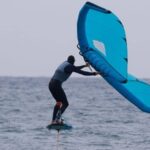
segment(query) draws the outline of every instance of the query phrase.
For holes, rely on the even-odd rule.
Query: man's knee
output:
[[[62,106],[62,102],[61,101],[57,101],[56,104],[57,107],[61,108]]]
[[[69,103],[67,102],[63,102],[62,105],[63,107],[67,108],[69,105]]]
[[[65,105],[67,108],[69,105],[69,103],[67,102],[62,105]]]
[[[65,102],[57,101],[56,104],[57,107],[61,108],[62,106],[66,108],[70,105],[69,104],[68,102],[63,103]]]

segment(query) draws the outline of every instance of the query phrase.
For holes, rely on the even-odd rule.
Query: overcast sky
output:
[[[67,56],[71,54],[75,55],[77,61],[76,64],[77,65],[84,63],[76,48],[77,42],[76,24],[79,11],[86,1],[84,0],[0,0],[0,76],[51,76],[55,70],[55,69],[61,62],[65,60]],[[108,9],[115,13],[119,17],[123,23],[126,31],[128,46],[129,68],[129,72],[140,78],[145,77],[150,78],[150,8],[150,0],[91,0],[91,2]]]

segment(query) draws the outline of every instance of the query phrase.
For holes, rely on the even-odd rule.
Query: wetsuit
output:
[[[69,104],[65,93],[62,87],[62,83],[68,79],[72,73],[73,72],[74,72],[84,75],[88,76],[93,75],[95,75],[96,74],[92,72],[88,72],[81,70],[82,68],[86,67],[85,65],[79,66],[75,66],[70,63],[67,61],[66,61],[62,63],[56,70],[54,74],[49,83],[49,89],[52,95],[56,101],[57,102],[54,108],[53,115],[52,121],[53,119],[53,122],[56,118],[56,116],[59,110],[60,110],[61,114],[63,114],[65,110],[68,106]],[[60,104],[61,102],[62,106],[58,105],[59,104]]]

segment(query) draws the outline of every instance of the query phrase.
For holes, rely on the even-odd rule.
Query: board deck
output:
[[[54,124],[56,125],[51,124],[46,127],[50,130],[68,130],[72,129],[72,126],[71,125],[63,124]]]

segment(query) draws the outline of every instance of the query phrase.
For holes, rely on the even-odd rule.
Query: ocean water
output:
[[[55,102],[48,90],[48,86],[49,78],[40,78],[6,77],[0,77],[0,150],[150,150],[150,114],[143,113],[119,94],[102,79],[93,77],[89,78],[70,78],[63,86],[68,98],[70,104],[64,115],[64,117],[67,123],[72,125],[74,129],[67,131],[61,131],[58,136],[57,131],[49,131],[46,127],[51,121],[53,109]]]

